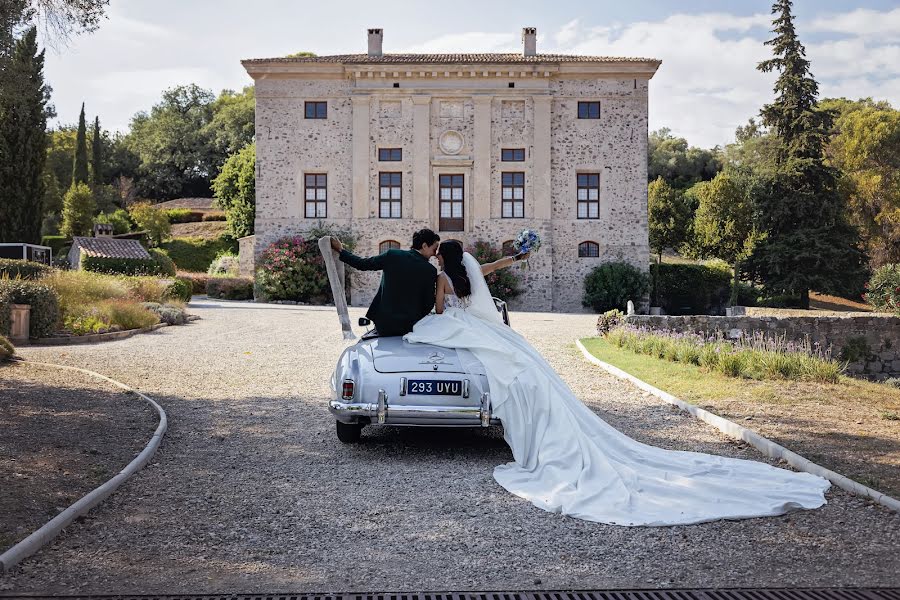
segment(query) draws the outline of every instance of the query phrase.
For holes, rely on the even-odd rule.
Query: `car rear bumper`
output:
[[[499,420],[492,416],[491,411],[489,394],[484,394],[479,404],[465,406],[453,405],[422,405],[406,403],[411,399],[407,396],[394,400],[389,399],[384,392],[380,390],[377,402],[362,403],[339,400],[330,400],[329,409],[336,419],[345,423],[369,422],[389,425],[453,427],[483,427],[499,424]]]

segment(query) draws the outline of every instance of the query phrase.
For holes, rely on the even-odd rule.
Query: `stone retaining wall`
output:
[[[783,336],[787,341],[802,342],[807,339],[812,343],[831,348],[834,357],[849,361],[847,369],[848,374],[881,380],[891,377],[900,377],[900,317],[883,315],[875,316],[794,316],[788,317],[766,316],[710,316],[702,315],[680,316],[662,316],[632,315],[626,318],[629,324],[656,329],[683,332],[714,334],[717,330],[730,339],[760,331],[769,336]]]

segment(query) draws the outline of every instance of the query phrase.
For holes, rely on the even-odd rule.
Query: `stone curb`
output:
[[[823,477],[838,487],[852,493],[866,497],[896,512],[900,512],[900,501],[883,493],[863,485],[840,474],[825,468],[771,441],[755,432],[694,405],[688,403],[641,380],[628,373],[593,356],[585,347],[580,340],[576,340],[576,345],[588,361],[599,366],[611,374],[621,379],[627,380],[639,388],[650,393],[660,399],[675,406],[714,427],[729,437],[747,442],[768,457],[783,460],[796,469]]]
[[[91,491],[27,537],[0,555],[0,572],[6,573],[19,562],[37,552],[77,518],[84,515],[114,492],[118,488],[132,475],[146,465],[158,448],[167,429],[167,416],[163,408],[149,397],[125,384],[87,369],[56,364],[30,361],[23,361],[29,364],[75,371],[106,381],[143,399],[156,409],[159,416],[159,424],[146,446],[124,469],[105,483]]]
[[[44,346],[55,346],[85,344],[115,341],[128,338],[137,334],[151,332],[170,325],[166,323],[159,323],[149,327],[122,331],[93,334],[78,336],[54,337],[50,338],[39,338],[26,344],[21,344],[35,347]],[[199,316],[195,315],[188,315],[186,320],[191,321],[199,320]]]

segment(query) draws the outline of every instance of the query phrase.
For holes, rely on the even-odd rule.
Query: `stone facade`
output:
[[[482,239],[499,247],[527,227],[540,232],[544,245],[521,274],[528,293],[510,303],[514,309],[580,311],[584,274],[603,261],[624,260],[646,270],[649,262],[647,219],[647,171],[648,85],[660,62],[650,59],[539,55],[529,51],[535,41],[527,29],[523,54],[431,55],[382,55],[379,30],[370,30],[370,54],[290,59],[254,59],[242,63],[256,82],[257,198],[255,254],[282,236],[301,233],[319,221],[304,215],[304,175],[327,174],[327,217],[323,221],[352,229],[359,239],[357,254],[377,254],[381,243],[391,239],[406,248],[415,230],[429,226],[446,239],[458,239],[466,245]],[[463,174],[463,231],[442,231],[439,215],[439,177]],[[577,219],[576,176],[580,173],[599,173],[599,218]],[[524,173],[524,218],[503,218],[501,178],[504,172]],[[401,173],[401,218],[379,218],[379,173]],[[377,288],[378,274],[353,272],[351,294],[353,305],[367,305]],[[600,118],[578,118],[578,102],[600,102]],[[327,118],[304,118],[306,102],[326,102]],[[402,161],[380,162],[379,148],[401,148]],[[597,242],[600,256],[579,258],[579,242]],[[524,149],[524,162],[501,161],[501,149]]]
[[[883,315],[857,315],[851,316],[791,316],[787,317],[767,316],[657,316],[635,315],[626,318],[631,325],[688,333],[701,333],[714,334],[718,331],[727,337],[736,338],[743,332],[746,336],[759,331],[768,336],[777,336],[798,343],[808,339],[811,344],[818,344],[823,348],[830,348],[833,356],[838,359],[845,358],[849,360],[847,374],[862,376],[878,380],[900,376],[900,317]]]

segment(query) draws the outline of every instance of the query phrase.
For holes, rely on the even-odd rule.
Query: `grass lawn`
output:
[[[822,465],[895,497],[900,497],[900,389],[844,377],[836,384],[778,380],[753,380],[734,378],[706,371],[700,367],[653,358],[616,347],[599,338],[586,338],[581,341],[594,356],[627,372],[646,382],[683,400],[740,423]]]

